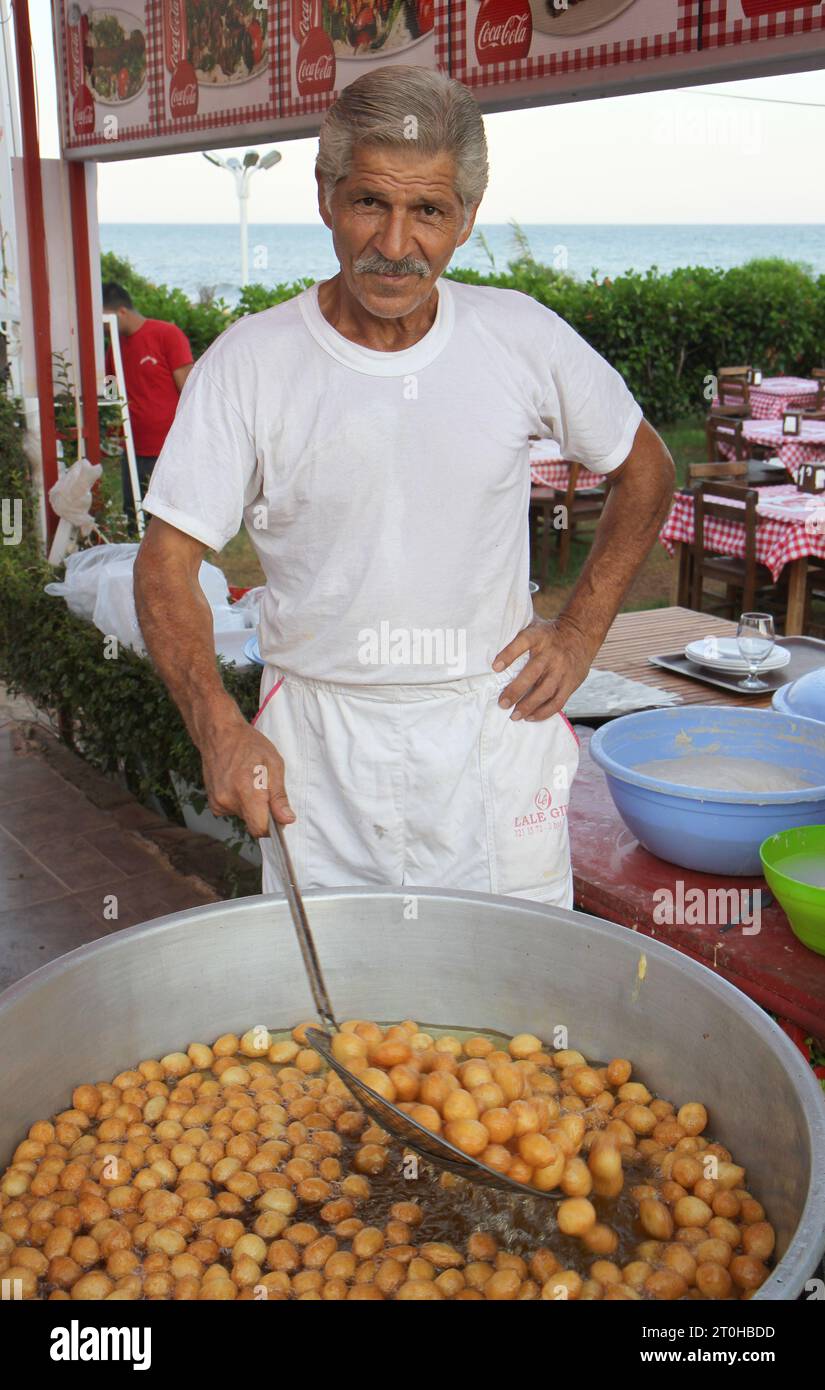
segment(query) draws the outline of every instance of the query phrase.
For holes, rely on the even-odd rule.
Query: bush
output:
[[[825,357],[825,275],[815,276],[807,267],[779,259],[757,259],[729,270],[693,267],[662,274],[655,270],[630,272],[615,278],[580,280],[533,260],[522,233],[517,239],[521,252],[504,271],[453,270],[448,277],[458,281],[521,290],[560,314],[620,371],[650,420],[659,426],[687,416],[700,417],[707,409],[706,381],[720,365],[749,362],[772,374],[805,375]],[[189,336],[196,357],[228,323],[294,296],[313,282],[305,280],[270,288],[259,285],[247,286],[234,310],[219,301],[194,305],[181,291],[158,287],[136,275],[128,263],[108,253],[102,259],[104,278],[118,278],[127,284],[141,313],[173,319]]]
[[[173,771],[196,788],[202,785],[201,761],[177,710],[149,660],[123,647],[115,660],[104,658],[104,634],[91,624],[71,614],[63,600],[46,594],[43,587],[57,576],[41,552],[36,526],[32,490],[16,405],[0,392],[0,496],[20,499],[24,522],[20,545],[0,545],[0,676],[14,693],[24,694],[37,706],[56,715],[62,737],[102,772],[122,776],[133,793],[144,799],[153,794],[174,814],[178,806],[169,775]],[[247,718],[253,717],[258,704],[259,672],[222,667],[223,681]],[[201,810],[206,798],[192,797],[195,810]]]

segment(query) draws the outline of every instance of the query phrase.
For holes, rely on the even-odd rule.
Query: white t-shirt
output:
[[[219,552],[245,522],[267,579],[258,640],[264,660],[297,675],[347,683],[429,683],[489,673],[496,654],[530,621],[528,512],[530,487],[528,436],[555,438],[565,458],[607,475],[628,456],[643,414],[618,373],[560,317],[523,293],[439,279],[435,321],[421,340],[402,352],[381,352],[352,343],[330,326],[319,308],[317,287],[230,326],[198,361],[186,382],[144,503],[146,510]]]

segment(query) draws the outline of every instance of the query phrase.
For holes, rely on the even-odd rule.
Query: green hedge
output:
[[[700,417],[706,410],[705,379],[722,365],[749,361],[771,374],[805,375],[825,361],[825,275],[816,276],[805,266],[779,259],[754,260],[732,269],[682,268],[665,274],[629,272],[616,278],[579,280],[533,261],[522,238],[522,254],[503,272],[452,271],[450,277],[460,281],[523,290],[560,314],[621,372],[648,417],[658,426],[688,416]],[[136,274],[129,264],[108,253],[102,257],[103,278],[119,278],[128,285],[138,308],[145,314],[175,321],[189,335],[196,357],[230,321],[288,299],[312,282],[305,280],[273,288],[246,286],[239,304],[231,309],[220,300],[195,305],[179,290],[155,286]]]
[[[173,771],[195,787],[203,786],[200,759],[181,718],[149,660],[124,647],[114,659],[104,657],[104,635],[90,623],[71,614],[63,599],[45,594],[43,587],[57,576],[40,552],[31,490],[16,405],[0,392],[0,496],[20,500],[24,521],[20,545],[0,545],[0,677],[13,692],[25,695],[38,707],[55,713],[61,735],[102,772],[123,776],[131,790],[143,800],[153,794],[174,816],[178,804],[168,775]],[[253,717],[258,704],[259,672],[222,667],[222,679],[247,718]],[[196,811],[202,809],[206,798],[191,798]]]

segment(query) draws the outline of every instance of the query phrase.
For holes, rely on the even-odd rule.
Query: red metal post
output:
[[[48,269],[33,66],[33,53],[27,0],[16,0],[13,9],[22,133],[24,189],[34,330],[34,343],[44,492],[46,496],[46,519],[48,538],[52,538],[58,519],[48,504],[48,491],[57,480],[57,443],[54,406]]]
[[[78,337],[80,385],[83,407],[83,428],[85,443],[82,451],[91,463],[100,463],[100,439],[95,356],[95,332],[89,252],[89,236],[86,191],[86,167],[81,161],[71,161],[68,165]]]

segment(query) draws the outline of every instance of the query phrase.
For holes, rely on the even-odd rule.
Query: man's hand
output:
[[[514,708],[511,719],[546,720],[559,711],[572,692],[583,682],[610,628],[629,585],[651,549],[669,509],[675,469],[665,445],[649,424],[642,420],[627,459],[609,474],[610,489],[589,555],[578,580],[561,613],[554,621],[536,618],[498,654],[492,669],[502,671],[529,649],[531,658],[500,696],[499,705]]]
[[[289,804],[284,783],[284,761],[271,741],[240,717],[210,737],[201,747],[204,777],[210,808],[215,815],[236,815],[244,820],[250,834],[258,840],[269,835],[268,814],[270,810],[277,823],[288,824],[296,819]]]
[[[577,627],[563,617],[547,621],[537,617],[498,654],[492,668],[498,671],[505,669],[524,653],[530,651],[530,659],[500,695],[499,705],[505,708],[515,707],[510,719],[534,721],[549,719],[561,709],[570,695],[584,680],[589,670],[592,658],[590,647]]]

